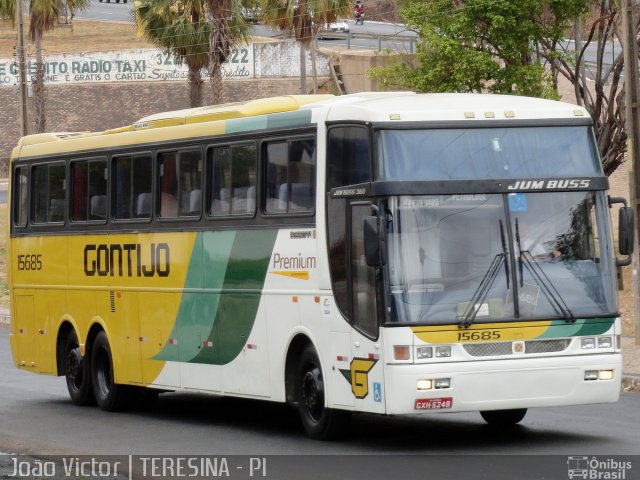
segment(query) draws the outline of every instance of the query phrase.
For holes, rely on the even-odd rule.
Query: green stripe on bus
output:
[[[269,114],[267,117],[267,128],[280,128],[285,127],[300,126],[311,123],[311,110],[299,110],[288,112],[273,114]]]
[[[595,318],[593,319],[579,319],[574,323],[568,323],[564,320],[554,320],[544,333],[536,338],[553,338],[592,335],[599,335],[605,333],[614,325],[615,318]]]
[[[185,284],[186,289],[210,288],[217,292],[183,294],[174,327],[170,337],[179,339],[176,345],[165,344],[163,350],[153,358],[157,360],[215,364],[226,364],[233,360],[245,345],[254,323],[269,262],[278,230],[256,231],[244,231],[206,232],[197,236]],[[195,252],[203,252],[203,258]]]
[[[204,348],[190,362],[223,365],[235,359],[245,346],[255,321],[271,256],[277,235],[277,230],[247,230],[237,232],[227,266],[223,287],[224,294],[219,296],[218,305],[212,330],[205,341],[211,342],[212,346]]]
[[[191,289],[207,289],[222,290],[228,261],[235,237],[236,232],[232,231],[198,233],[196,238],[184,287],[187,292],[183,293],[177,317],[170,338],[178,339],[177,345],[166,344],[158,355],[153,359],[173,361],[190,361],[201,351],[204,339],[208,338],[213,328],[213,321],[217,311],[220,294],[214,293],[187,293]]]

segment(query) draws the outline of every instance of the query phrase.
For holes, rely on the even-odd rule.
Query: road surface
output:
[[[291,408],[285,405],[196,394],[167,393],[162,395],[155,410],[145,412],[107,413],[95,407],[74,407],[68,399],[64,379],[37,375],[15,369],[10,359],[7,326],[0,328],[0,451],[31,454],[104,455],[287,455],[290,462],[308,467],[315,463],[299,460],[305,455],[366,455],[345,462],[364,462],[365,457],[374,460],[381,455],[412,455],[408,461],[423,462],[428,456],[461,455],[439,465],[443,468],[469,463],[468,474],[457,478],[479,478],[473,462],[486,462],[487,456],[498,456],[492,462],[505,468],[520,455],[553,455],[548,466],[558,462],[566,468],[567,455],[640,455],[640,394],[624,393],[618,403],[531,410],[520,426],[506,431],[495,430],[487,426],[477,413],[446,414],[427,417],[388,417],[355,414],[350,435],[340,442],[317,442],[305,437]],[[514,478],[567,478],[564,470],[558,475],[518,476]],[[325,458],[328,468],[336,467],[332,460]],[[635,473],[640,474],[639,459]],[[542,469],[546,461],[537,461]],[[369,475],[366,480],[380,477]],[[499,475],[485,478],[504,478]]]

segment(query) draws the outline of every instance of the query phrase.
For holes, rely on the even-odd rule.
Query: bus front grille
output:
[[[464,350],[470,355],[476,357],[488,357],[514,355],[512,342],[492,342],[490,343],[475,343],[463,344]],[[570,339],[548,339],[544,340],[529,340],[524,342],[525,347],[523,354],[533,354],[556,353],[566,350],[569,346],[571,341]]]

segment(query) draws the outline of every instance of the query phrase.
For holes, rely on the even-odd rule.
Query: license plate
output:
[[[447,409],[452,407],[453,400],[452,397],[445,397],[443,398],[420,399],[416,399],[415,404],[415,409],[418,410],[443,409]]]

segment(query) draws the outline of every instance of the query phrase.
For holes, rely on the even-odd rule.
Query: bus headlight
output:
[[[433,348],[431,347],[417,347],[416,352],[416,358],[419,359],[429,359],[433,357]]]
[[[451,347],[449,346],[437,346],[436,349],[436,357],[438,358],[451,357]]]
[[[612,346],[612,338],[610,337],[599,337],[597,341],[598,347],[599,348],[611,348]]]
[[[583,338],[581,341],[581,348],[584,349],[594,349],[596,346],[596,342],[595,338],[587,337],[588,338]]]

